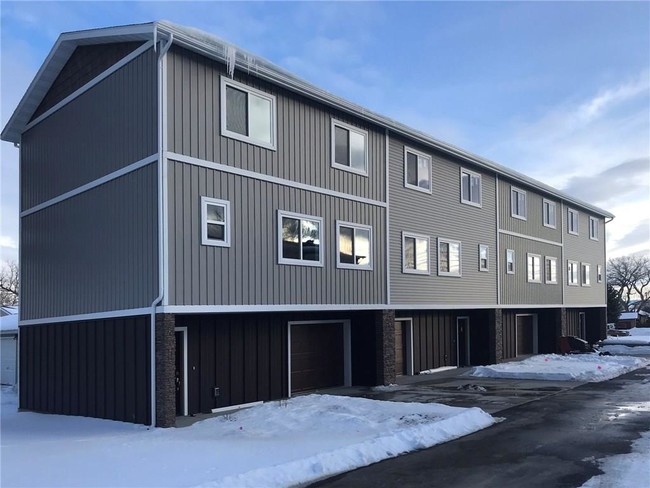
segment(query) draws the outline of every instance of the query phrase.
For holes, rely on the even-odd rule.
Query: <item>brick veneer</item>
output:
[[[158,427],[175,427],[176,413],[175,388],[175,316],[172,314],[156,314],[156,329],[155,333],[156,351],[156,420],[155,425]]]

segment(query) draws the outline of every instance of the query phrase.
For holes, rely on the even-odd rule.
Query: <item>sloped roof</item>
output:
[[[234,69],[242,69],[260,78],[367,121],[392,132],[415,140],[425,145],[505,177],[513,179],[544,193],[582,208],[602,217],[614,218],[613,214],[586,202],[582,201],[521,173],[447,143],[434,138],[427,134],[334,95],[299,78],[285,70],[212,34],[166,21],[72,32],[61,34],[3,131],[2,140],[17,143],[29,120],[58,74],[78,45],[173,37],[174,43],[230,66]]]
[[[622,313],[621,313],[618,320],[635,320],[639,317],[637,312],[624,312]]]
[[[12,333],[18,331],[18,314],[11,314],[4,316],[0,317],[0,332],[5,333]]]

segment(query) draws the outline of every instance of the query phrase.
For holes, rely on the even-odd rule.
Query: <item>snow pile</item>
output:
[[[650,355],[650,328],[634,328],[629,330],[630,336],[609,337],[602,342],[601,350],[612,354],[629,355]]]
[[[596,353],[559,356],[555,354],[537,355],[521,361],[511,362],[494,365],[474,367],[468,374],[469,376],[480,377],[542,380],[598,382],[607,380],[650,363],[650,361],[641,358],[614,356],[601,356]]]
[[[65,486],[71,488],[85,486],[165,486],[169,487],[186,486],[285,486],[306,483],[418,449],[425,448],[463,436],[492,425],[496,420],[480,409],[450,407],[438,404],[387,402],[358,398],[318,395],[303,396],[280,402],[271,402],[250,409],[200,422],[187,428],[150,430],[143,426],[96,419],[16,412],[15,406],[5,402],[3,390],[2,421],[2,472],[0,482],[1,486]]]
[[[12,314],[0,317],[0,332],[18,332],[18,314]]]

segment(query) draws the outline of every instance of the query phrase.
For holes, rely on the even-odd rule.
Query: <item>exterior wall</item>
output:
[[[389,147],[390,199],[390,232],[391,304],[425,304],[429,305],[460,304],[496,304],[496,240],[495,177],[470,166],[461,166],[482,174],[482,209],[460,203],[460,164],[441,157],[422,147],[391,135]],[[429,236],[430,242],[429,265],[431,274],[421,275],[402,273],[402,235],[404,231]],[[432,156],[432,194],[404,187],[404,145]],[[437,237],[461,241],[462,277],[438,276],[437,256]],[[478,260],[479,244],[489,245],[489,272],[480,272]]]
[[[519,310],[503,310],[502,321],[502,335],[501,340],[502,354],[501,359],[509,359],[517,357],[517,315],[535,315],[537,318],[537,350],[539,354],[557,353],[557,346],[561,331],[560,314],[560,309],[521,309]]]
[[[291,304],[375,304],[385,302],[385,210],[380,207],[187,164],[170,161],[168,174],[169,250],[169,291],[167,299],[170,305],[268,305]],[[278,213],[279,209],[323,218],[323,237],[324,267],[278,264]],[[372,271],[336,268],[336,223],[337,219],[372,226],[374,267]],[[231,244],[229,248],[201,245],[201,195],[230,201],[231,217]]]
[[[562,304],[563,270],[562,247],[528,239],[502,234],[500,238],[499,268],[501,288],[501,301],[502,305],[535,304]],[[527,281],[527,253],[537,254],[541,256],[541,283],[533,283]],[[545,273],[545,257],[557,257],[557,284],[547,284]],[[515,251],[515,274],[506,274],[506,249],[511,249]]]
[[[225,66],[189,51],[173,46],[168,53],[168,149],[173,152],[281,178],[376,200],[385,201],[385,145],[383,133],[357,120],[326,108],[301,96],[264,82],[239,70],[234,73],[235,80],[273,95],[277,98],[277,150],[271,150],[221,136],[220,99],[220,76],[226,76]],[[331,118],[368,130],[368,177],[331,167]]]
[[[158,292],[157,178],[156,165],[152,164],[105,184],[21,218],[21,320],[33,319],[145,307],[149,306]]]
[[[25,210],[142,159],[157,152],[157,66],[156,55],[152,50],[148,50],[83,94],[25,132],[21,140],[21,210]]]
[[[454,311],[406,311],[398,310],[395,318],[411,318],[413,325],[413,373],[417,374],[422,371],[447,366],[457,366],[456,337],[456,318]]]
[[[20,408],[38,412],[95,417],[137,423],[150,423],[150,332],[148,316],[118,319],[25,326],[20,326]]]

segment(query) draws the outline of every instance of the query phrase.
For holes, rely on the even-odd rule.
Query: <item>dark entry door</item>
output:
[[[316,323],[315,324],[291,325],[291,392],[297,392],[344,385],[344,370],[343,323]]]
[[[185,386],[184,382],[185,374],[185,360],[184,356],[185,346],[185,335],[183,331],[176,331],[175,334],[176,341],[175,356],[175,390],[176,412],[177,417],[185,414],[185,401],[184,396]]]
[[[461,367],[470,365],[469,350],[469,317],[459,317],[457,320],[457,330],[458,366]]]
[[[516,320],[517,322],[517,355],[528,355],[534,353],[533,336],[533,316],[517,316]]]
[[[580,338],[586,340],[586,316],[585,312],[580,312],[579,315],[579,330]]]
[[[395,321],[395,371],[397,376],[401,376],[407,373],[406,370],[406,335],[404,329],[405,325],[405,321]]]

